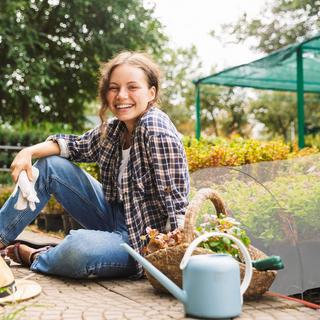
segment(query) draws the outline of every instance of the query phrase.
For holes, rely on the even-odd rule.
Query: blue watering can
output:
[[[202,318],[221,319],[228,319],[240,315],[243,301],[243,295],[250,283],[252,276],[252,262],[248,251],[242,242],[233,236],[228,234],[217,232],[212,232],[202,235],[197,238],[189,245],[181,262],[180,267],[183,271],[183,290],[179,287],[128,245],[124,243],[120,245],[135,259],[155,278],[174,296],[184,304],[185,314],[188,315]],[[227,254],[211,254],[191,256],[193,251],[201,242],[205,241],[210,237],[219,237],[228,237],[237,244],[241,251],[246,263],[245,275],[242,283],[240,286],[240,271],[238,262],[231,256]]]

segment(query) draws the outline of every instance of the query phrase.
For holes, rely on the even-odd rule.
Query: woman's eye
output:
[[[113,91],[113,92],[118,90],[118,88],[116,87],[109,87],[109,91]]]
[[[136,90],[140,87],[136,86],[131,86],[127,89],[132,90]]]

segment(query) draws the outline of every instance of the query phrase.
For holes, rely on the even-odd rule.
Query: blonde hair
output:
[[[145,73],[147,80],[149,88],[154,87],[156,88],[155,98],[149,103],[148,108],[157,102],[159,98],[160,84],[161,72],[159,66],[152,60],[150,56],[145,53],[139,52],[133,52],[125,51],[118,54],[114,57],[108,62],[102,65],[101,71],[101,75],[99,83],[99,95],[101,103],[99,114],[102,123],[105,122],[106,114],[108,107],[106,97],[109,87],[111,75],[115,68],[121,65],[127,64],[141,69]]]

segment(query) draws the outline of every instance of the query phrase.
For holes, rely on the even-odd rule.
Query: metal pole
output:
[[[196,106],[196,139],[199,140],[201,136],[201,122],[200,107],[201,109],[200,100],[200,84],[197,83],[195,88],[196,98],[195,96]]]
[[[304,137],[304,89],[303,68],[303,51],[302,47],[298,47],[297,52],[297,105],[298,127],[298,145],[300,149],[304,148],[305,144]]]

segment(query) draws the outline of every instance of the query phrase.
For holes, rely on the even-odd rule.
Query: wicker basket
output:
[[[180,263],[189,244],[194,238],[194,228],[197,214],[203,202],[208,199],[212,201],[216,209],[217,213],[227,214],[224,203],[218,194],[214,190],[207,188],[199,190],[187,208],[186,213],[183,233],[184,235],[184,243],[176,246],[158,250],[155,252],[146,256],[146,259],[180,287],[182,287],[182,272],[179,267]],[[245,298],[250,298],[260,296],[268,290],[274,280],[276,275],[276,271],[259,271],[254,268],[251,283],[244,295]],[[254,260],[266,257],[264,253],[251,245],[248,249],[252,260]],[[146,274],[149,281],[155,289],[161,292],[168,292],[159,282],[146,271]],[[193,255],[202,254],[213,254],[210,250],[198,247],[194,250]],[[240,274],[242,280],[245,272],[245,266],[243,263],[239,263],[240,267]]]

